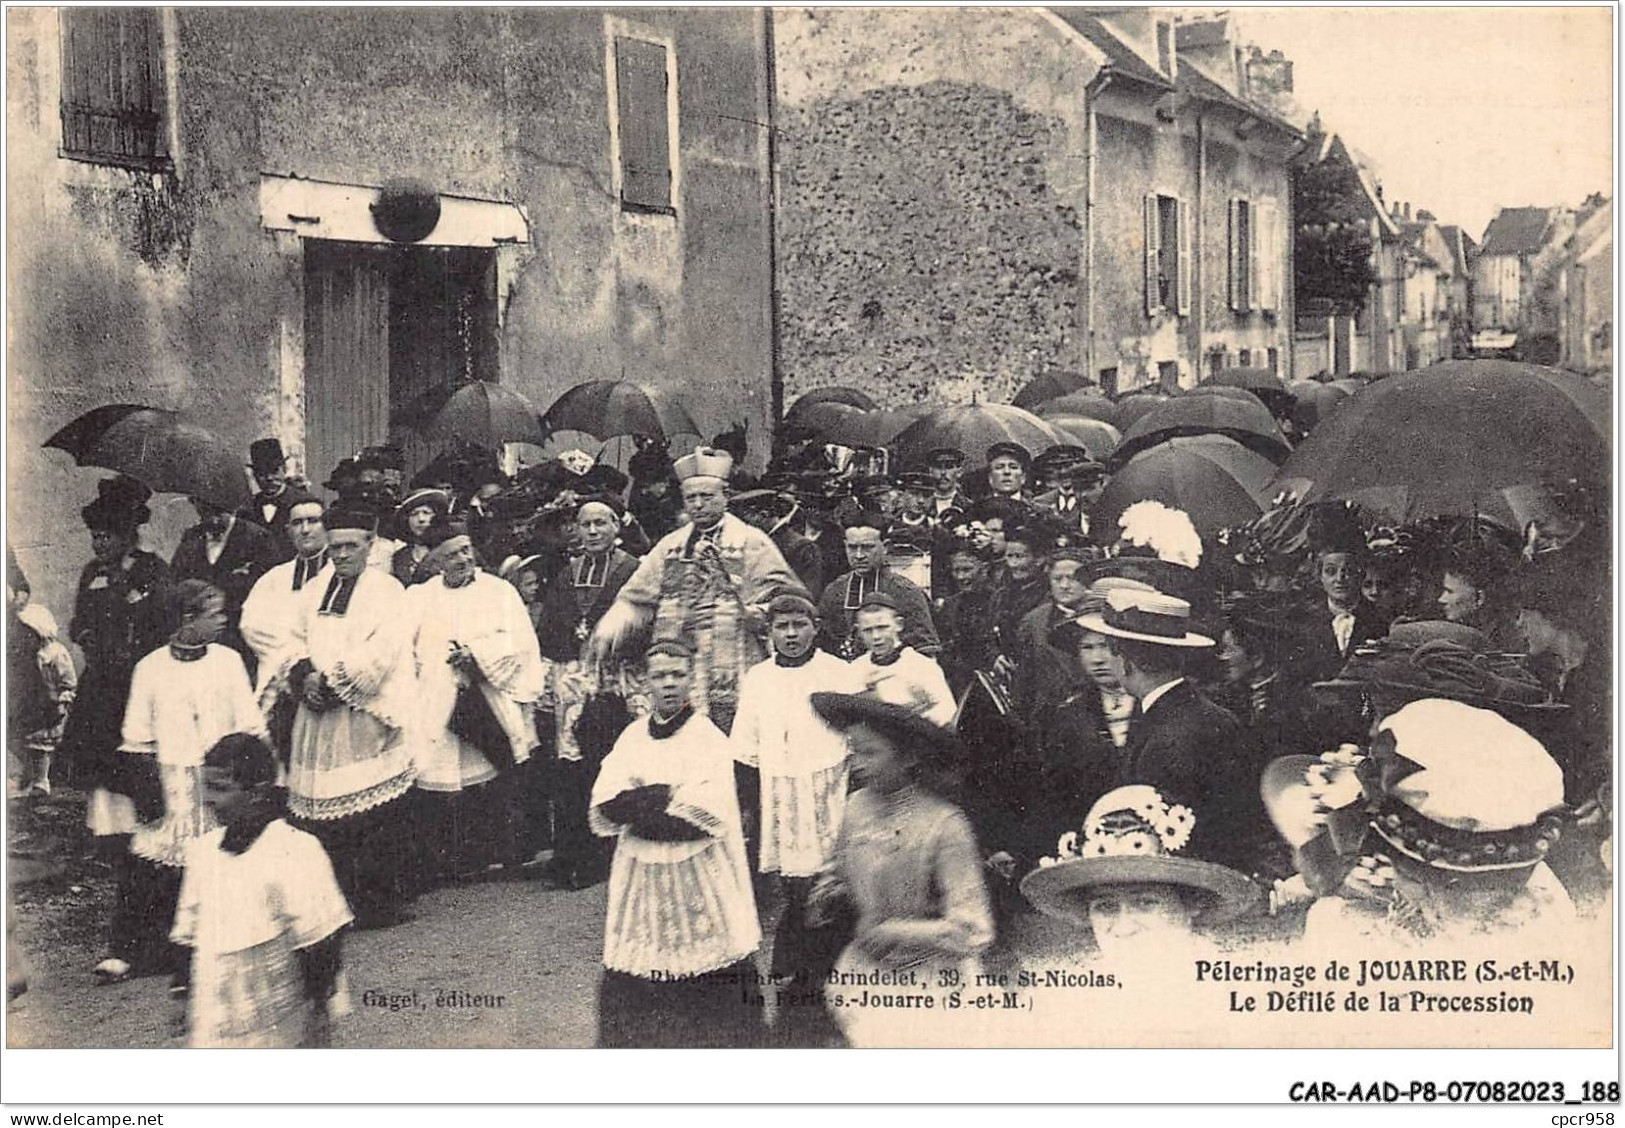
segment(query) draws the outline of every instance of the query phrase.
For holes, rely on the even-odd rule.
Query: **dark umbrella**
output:
[[[1118,414],[1115,424],[1121,430],[1126,430],[1157,405],[1166,401],[1171,397],[1159,391],[1134,391],[1118,398],[1115,402]]]
[[[679,435],[701,435],[700,431],[684,406],[664,390],[630,382],[602,380],[584,383],[571,388],[558,398],[543,416],[543,423],[553,430],[581,431],[603,440],[628,433],[670,439]]]
[[[1040,405],[1090,386],[1090,382],[1080,373],[1063,370],[1050,370],[1032,380],[1020,389],[1012,399],[1011,405],[1033,411]]]
[[[1285,383],[1276,375],[1268,369],[1255,367],[1232,367],[1223,369],[1202,383],[1206,385],[1222,386],[1240,388],[1256,394],[1262,392],[1283,393],[1287,391]]]
[[[950,448],[962,451],[973,465],[984,460],[986,449],[1000,441],[1017,442],[1034,455],[1052,446],[1065,444],[1069,441],[1046,421],[1022,409],[1000,403],[939,408],[912,424],[898,435],[891,446],[904,465],[922,465],[928,452],[937,448]]]
[[[1326,386],[1339,389],[1352,396],[1367,386],[1368,381],[1352,378],[1340,378],[1327,381]]]
[[[1304,501],[1351,500],[1402,520],[1482,514],[1506,505],[1508,488],[1579,483],[1606,490],[1610,465],[1610,415],[1605,396],[1583,379],[1555,369],[1501,360],[1448,361],[1379,381],[1350,397],[1307,438],[1281,468],[1277,482]]]
[[[858,389],[842,386],[830,386],[809,391],[800,396],[785,413],[785,423],[800,423],[800,413],[818,404],[827,403],[841,404],[864,410],[874,410],[878,405],[870,396]]]
[[[893,410],[867,411],[831,401],[813,405],[802,411],[797,424],[824,442],[850,447],[884,448],[897,435],[920,418],[928,409],[922,406]]]
[[[1034,409],[1036,414],[1046,418],[1054,416],[1081,416],[1095,419],[1119,427],[1121,416],[1120,406],[1098,392],[1086,390],[1072,393],[1047,402]]]
[[[1291,415],[1294,424],[1301,434],[1308,434],[1340,404],[1348,398],[1350,393],[1336,386],[1311,380],[1292,382],[1287,388],[1295,400]]]
[[[1120,466],[1134,455],[1172,437],[1211,434],[1225,435],[1277,462],[1284,460],[1291,451],[1270,412],[1250,394],[1240,390],[1209,387],[1205,390],[1195,389],[1156,405],[1125,430],[1123,441],[1113,455],[1111,466]]]
[[[92,409],[52,435],[42,446],[70,452],[77,464],[119,471],[142,482],[156,492],[174,492],[196,497],[231,510],[247,502],[250,496],[243,458],[227,443],[206,429],[184,421],[176,412],[137,405],[119,404]]]
[[[1110,479],[1096,507],[1099,529],[1114,533],[1121,513],[1137,501],[1156,500],[1187,513],[1199,533],[1208,538],[1225,528],[1255,520],[1262,512],[1276,468],[1266,459],[1232,439],[1216,435],[1171,438],[1130,458]]]
[[[1044,421],[1050,424],[1065,437],[1081,446],[1097,461],[1104,462],[1121,441],[1121,434],[1113,425],[1097,419],[1076,415],[1044,416]]]
[[[453,390],[449,385],[440,385],[411,402],[392,420],[436,441],[464,441],[480,447],[493,448],[513,441],[542,446],[548,438],[536,407],[520,394],[495,383],[474,380]]]

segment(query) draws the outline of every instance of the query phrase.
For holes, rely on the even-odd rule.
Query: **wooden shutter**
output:
[[[1162,237],[1158,205],[1158,197],[1154,192],[1144,198],[1144,268],[1145,306],[1148,316],[1155,316],[1162,308],[1159,286],[1159,261]]]
[[[1264,310],[1274,311],[1279,308],[1279,286],[1280,274],[1278,263],[1277,209],[1274,200],[1267,200],[1256,203],[1254,241],[1256,248],[1255,258],[1259,275],[1258,292],[1259,296],[1258,307]]]
[[[673,208],[668,107],[667,50],[664,45],[620,37],[615,40],[622,205],[636,209],[669,211]]]
[[[1260,308],[1261,286],[1260,265],[1261,261],[1260,248],[1260,228],[1258,203],[1251,201],[1242,201],[1247,278],[1245,309],[1254,310]]]
[[[362,446],[386,442],[389,431],[389,299],[390,247],[305,241],[306,278],[305,379],[306,472],[314,483],[322,482],[340,459],[356,453]]]
[[[1177,311],[1180,316],[1189,316],[1191,310],[1193,267],[1193,237],[1190,202],[1181,198],[1177,205]]]
[[[161,27],[157,8],[92,8],[63,8],[58,15],[61,38],[61,111],[64,153],[119,162],[149,163],[167,157],[166,135],[163,129],[164,93]]]
[[[1239,311],[1245,308],[1243,245],[1241,241],[1241,218],[1242,200],[1231,198],[1228,205],[1228,267],[1228,291],[1229,305],[1232,310]]]

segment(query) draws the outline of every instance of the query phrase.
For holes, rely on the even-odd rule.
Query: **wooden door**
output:
[[[306,474],[318,489],[340,459],[352,456],[364,446],[386,442],[389,431],[390,375],[390,247],[307,239],[304,246],[306,310],[305,341],[305,416]]]

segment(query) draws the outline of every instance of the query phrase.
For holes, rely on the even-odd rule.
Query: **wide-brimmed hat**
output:
[[[1156,591],[1119,588],[1108,593],[1105,606],[1100,613],[1083,615],[1077,621],[1082,628],[1111,637],[1177,648],[1202,648],[1214,646],[1214,639],[1191,631],[1191,604],[1185,600]]]
[[[403,517],[408,515],[414,510],[421,507],[429,508],[439,516],[450,512],[453,497],[447,491],[435,488],[415,489],[396,508],[396,514]]]
[[[911,708],[883,700],[868,694],[852,694],[829,692],[814,692],[810,699],[813,708],[823,720],[834,728],[843,730],[861,724],[866,724],[890,736],[914,752],[937,762],[953,762],[963,754],[963,746],[954,730],[936,724]]]
[[[1217,926],[1242,916],[1259,903],[1263,891],[1246,876],[1223,865],[1177,855],[1189,841],[1197,817],[1188,807],[1168,803],[1154,787],[1132,784],[1109,792],[1092,805],[1079,832],[1068,832],[1057,842],[1057,856],[1045,859],[1021,881],[1021,892],[1044,914],[1088,924],[1086,898],[1079,893],[1104,886],[1135,884],[1171,885],[1197,894],[1200,900],[1191,919],[1196,926]]]
[[[1386,637],[1358,644],[1334,678],[1313,684],[1318,689],[1363,691],[1376,688],[1415,699],[1441,698],[1489,709],[1545,711],[1564,708],[1526,666],[1522,655],[1494,653],[1485,637],[1474,628],[1444,621],[1414,621],[1394,625]]]

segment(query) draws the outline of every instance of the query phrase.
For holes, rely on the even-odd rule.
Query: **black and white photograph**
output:
[[[6,7],[6,1050],[304,1049],[955,1049],[1017,1049],[1609,1049],[1615,1041],[1613,224],[1616,7],[261,7]],[[1500,1070],[1450,1102],[1618,1102],[1612,1074]],[[1326,1100],[1278,1077],[1253,1100]]]

